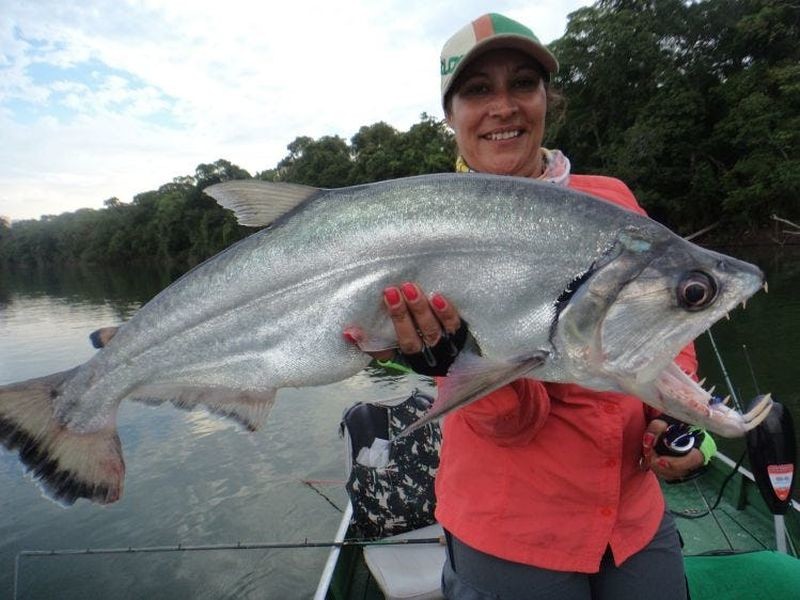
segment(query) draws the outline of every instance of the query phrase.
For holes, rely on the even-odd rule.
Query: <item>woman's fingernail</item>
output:
[[[394,306],[400,303],[400,294],[398,289],[394,287],[391,287],[384,289],[384,296],[386,301],[390,306]]]
[[[416,287],[411,283],[406,282],[402,286],[402,290],[405,297],[410,301],[416,300],[418,296],[418,292]]]
[[[643,439],[643,446],[648,449],[652,448],[655,437],[656,436],[652,433],[649,432],[644,434]]]
[[[438,310],[443,310],[447,308],[447,303],[443,296],[439,294],[434,294],[431,299],[432,306]]]

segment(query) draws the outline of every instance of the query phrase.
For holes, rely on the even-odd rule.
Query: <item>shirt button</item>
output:
[[[610,517],[613,513],[613,509],[609,507],[604,507],[600,510],[600,514],[605,517]]]
[[[615,458],[609,458],[605,461],[605,465],[608,467],[613,467],[617,466],[618,462]]]
[[[609,414],[615,414],[617,411],[617,407],[615,404],[607,403],[605,404],[604,405],[604,411]]]

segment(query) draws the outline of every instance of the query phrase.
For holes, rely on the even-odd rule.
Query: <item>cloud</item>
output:
[[[422,112],[440,116],[438,89],[438,52],[443,41],[460,23],[493,9],[530,24],[544,42],[562,35],[568,2],[462,2],[455,13],[451,3],[384,1],[253,3],[242,1],[98,0],[76,3],[46,0],[36,2],[12,2],[0,16],[0,128],[5,142],[0,146],[0,213],[19,219],[76,209],[83,206],[99,207],[106,198],[116,196],[127,202],[132,196],[194,171],[195,165],[225,157],[253,173],[274,166],[286,153],[286,145],[298,136],[353,135],[360,126],[383,120],[403,130],[416,122]]]

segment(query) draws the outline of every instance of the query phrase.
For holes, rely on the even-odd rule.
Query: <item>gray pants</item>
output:
[[[687,592],[683,561],[678,533],[671,515],[666,513],[653,539],[647,546],[624,562],[620,567],[616,567],[609,550],[603,558],[598,573],[592,574],[553,571],[508,561],[477,551],[451,535],[442,578],[442,591],[447,600],[620,600],[686,600]]]

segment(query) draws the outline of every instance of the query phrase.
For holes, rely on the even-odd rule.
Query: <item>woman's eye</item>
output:
[[[513,87],[516,89],[524,89],[522,90],[536,89],[538,86],[539,80],[534,77],[526,77],[517,79],[513,83]]]
[[[460,92],[462,95],[471,96],[484,94],[489,91],[489,86],[484,83],[476,83],[478,82],[464,85]]]

